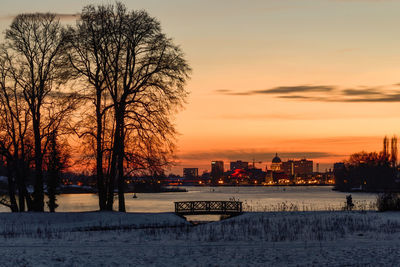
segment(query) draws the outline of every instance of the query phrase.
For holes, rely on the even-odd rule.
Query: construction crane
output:
[[[252,161],[253,165],[252,163],[252,168],[255,169],[255,163],[261,164],[263,162],[261,161],[256,162],[254,157],[253,157]]]

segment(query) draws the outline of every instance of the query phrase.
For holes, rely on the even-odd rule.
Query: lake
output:
[[[331,186],[274,186],[264,187],[260,186],[254,187],[243,186],[233,187],[210,187],[186,186],[187,192],[155,193],[138,193],[136,199],[132,198],[133,194],[125,194],[126,200],[126,208],[128,212],[170,212],[174,211],[174,201],[205,200],[238,200],[243,201],[245,211],[269,211],[292,210],[296,209],[300,211],[326,210],[339,209],[344,206],[348,193],[333,191]],[[94,194],[65,194],[57,196],[59,206],[56,211],[68,212],[91,211],[98,210],[98,197]],[[376,194],[370,193],[358,193],[351,193],[355,206],[362,209],[373,209],[372,205],[376,200]],[[8,208],[4,206],[0,206],[0,212],[9,212]],[[115,203],[117,206],[117,197]]]

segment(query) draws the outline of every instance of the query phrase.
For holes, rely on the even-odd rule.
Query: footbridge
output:
[[[238,215],[242,213],[242,202],[238,201],[183,201],[181,202],[175,202],[175,214],[180,216],[191,215],[223,215],[234,216]]]

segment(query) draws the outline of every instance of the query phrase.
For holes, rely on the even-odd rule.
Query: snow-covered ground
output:
[[[171,213],[112,213],[102,212],[42,214],[38,213],[8,214],[0,213],[0,266],[7,266],[186,266],[333,266],[400,266],[400,213],[391,212],[383,213],[373,212],[315,211],[313,212],[274,212],[246,213],[240,216],[222,221],[193,226]]]

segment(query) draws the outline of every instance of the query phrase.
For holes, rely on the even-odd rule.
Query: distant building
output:
[[[282,170],[286,175],[290,176],[303,175],[307,175],[312,173],[313,171],[313,161],[304,159],[300,159],[302,160],[289,160],[285,162],[282,162]]]
[[[198,176],[198,168],[183,168],[183,174],[184,178],[197,178]]]
[[[248,169],[248,162],[244,162],[239,160],[238,161],[232,162],[230,162],[230,170],[233,171],[237,169]]]
[[[294,166],[295,168],[295,161],[293,160],[289,160],[285,162],[282,162],[282,170],[285,174],[291,176],[289,175],[294,175],[295,173]]]
[[[290,182],[290,181],[287,176],[284,172],[271,172],[272,181],[275,183],[280,184],[289,184]]]
[[[302,159],[298,161],[295,161],[294,173],[297,174],[303,175],[305,174],[309,174],[313,173],[313,161],[311,160]]]
[[[222,177],[223,177],[224,171],[224,162],[222,161],[212,161],[211,164],[211,174],[212,182],[215,183],[216,183],[216,181]]]
[[[282,168],[282,162],[280,158],[279,159],[277,152],[275,156],[272,160],[271,166],[271,170],[274,172],[280,172]]]

